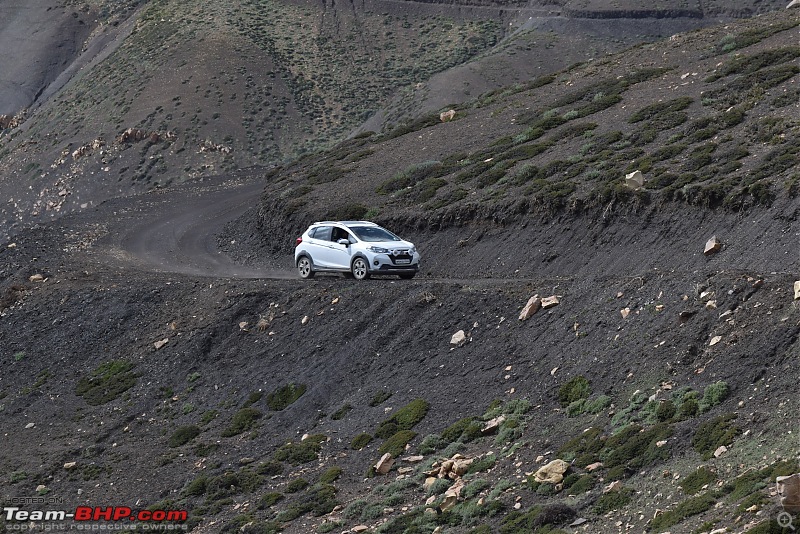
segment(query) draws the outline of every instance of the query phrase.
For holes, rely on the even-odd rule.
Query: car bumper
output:
[[[419,256],[415,255],[411,260],[410,263],[400,263],[386,255],[379,255],[374,257],[373,257],[369,263],[369,269],[371,273],[399,274],[413,272],[418,272],[419,268]]]

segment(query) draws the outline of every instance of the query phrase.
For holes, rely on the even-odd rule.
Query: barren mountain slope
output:
[[[676,37],[489,94],[459,107],[453,121],[430,115],[380,136],[362,136],[271,172],[236,172],[107,203],[24,231],[0,245],[0,432],[3,499],[43,495],[67,511],[83,505],[186,511],[194,532],[307,532],[452,533],[673,532],[790,533],[772,490],[776,477],[800,471],[797,461],[800,308],[793,289],[798,267],[797,136],[797,17],[781,13]],[[260,202],[218,237],[231,256],[292,271],[292,244],[309,220],[325,217],[374,217],[416,242],[423,254],[423,270],[414,281],[376,279],[359,283],[335,275],[301,280],[187,275],[178,260],[186,240],[203,238],[209,262],[224,255],[207,234],[165,235],[154,245],[165,265],[143,263],[129,243],[130,231],[197,213],[217,227],[228,202],[259,181],[266,187]],[[523,321],[519,314],[533,295],[558,297]],[[624,187],[623,174],[637,167],[648,178],[642,191]],[[383,475],[375,465],[386,452],[398,460]],[[714,234],[723,244],[713,255],[702,252]]]

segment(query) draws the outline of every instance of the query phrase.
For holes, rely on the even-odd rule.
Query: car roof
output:
[[[373,226],[375,227],[380,226],[370,221],[322,221],[318,222],[314,222],[311,226],[337,224],[348,227],[351,226]]]

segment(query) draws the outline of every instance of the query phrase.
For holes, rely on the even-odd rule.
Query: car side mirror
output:
[[[348,239],[346,239],[342,238],[337,241],[337,243],[342,245],[349,246],[350,243]]]

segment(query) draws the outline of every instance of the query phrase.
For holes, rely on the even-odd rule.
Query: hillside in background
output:
[[[162,1],[45,1],[32,3],[9,0],[0,5],[5,15],[0,30],[0,46],[13,52],[4,56],[0,114],[0,195],[6,200],[0,208],[0,232],[7,234],[22,225],[92,206],[105,199],[255,165],[271,166],[332,145],[354,131],[383,130],[411,118],[476,97],[484,92],[563,69],[568,65],[722,20],[783,8],[783,1],[712,2],[673,8],[671,2],[654,2],[644,11],[626,2],[502,2],[457,4],[425,2],[369,2],[357,5],[249,0],[225,3]],[[36,38],[24,37],[31,28]]]
[[[44,497],[50,510],[89,506],[186,511],[185,529],[200,533],[553,534],[575,533],[790,534],[800,517],[783,514],[775,478],[799,472],[797,378],[800,374],[800,202],[799,10],[736,18],[770,6],[765,2],[651,2],[643,14],[633,2],[574,1],[505,5],[475,1],[467,7],[417,2],[401,16],[383,6],[365,11],[298,4],[247,3],[249,18],[212,2],[72,3],[91,36],[119,27],[114,49],[69,81],[3,137],[2,184],[42,202],[28,205],[14,193],[19,212],[38,208],[40,216],[0,241],[0,499]],[[369,217],[415,242],[424,260],[414,281],[384,277],[360,282],[333,275],[297,280],[292,253],[296,238],[312,220]],[[564,36],[538,41],[542,27],[636,28],[629,18],[639,17],[651,43],[623,39],[581,61],[553,47],[564,63],[540,55]],[[391,37],[411,72],[380,83],[366,32]],[[329,97],[344,57],[304,64],[330,47],[346,47],[364,85],[345,84],[354,97]],[[524,55],[542,60],[508,87],[476,89],[505,79],[503,64]],[[662,30],[678,9],[681,24],[709,25],[707,10],[731,20],[677,35]],[[318,37],[308,54],[273,29]],[[504,18],[514,9],[552,12],[550,20]],[[348,135],[369,113],[340,123],[366,109],[382,110],[375,124]],[[272,112],[267,87],[286,92],[285,113]],[[436,83],[461,95],[444,106],[434,105]],[[272,134],[281,165],[256,150]],[[48,159],[88,132],[59,163]],[[351,38],[322,42],[320,27]],[[39,185],[58,176],[58,186],[39,198]],[[633,188],[624,177],[638,169],[645,183]],[[135,195],[170,175],[174,183]],[[0,528],[22,528],[5,513]],[[307,121],[302,108],[316,110],[321,121]],[[19,182],[21,158],[33,169]],[[586,33],[579,46],[605,40]],[[303,79],[313,90],[291,91]],[[61,217],[42,221],[58,205]]]

